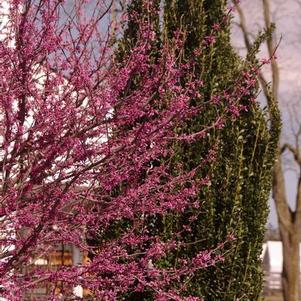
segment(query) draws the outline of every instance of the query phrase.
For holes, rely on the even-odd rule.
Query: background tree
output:
[[[299,247],[301,231],[301,179],[300,174],[301,160],[299,152],[300,130],[300,124],[293,136],[294,143],[283,143],[278,145],[277,158],[274,166],[272,194],[276,207],[280,233],[280,237],[282,241],[283,255],[283,263],[282,280],[283,296],[285,301],[295,301],[300,300],[300,262]],[[262,73],[260,73],[260,80],[263,92],[266,99],[269,109],[276,104],[278,106],[279,92],[279,67],[274,55],[277,47],[277,43],[276,38],[271,36],[267,41],[266,45],[268,50],[268,53],[271,58],[271,72],[272,76],[271,87],[269,90],[268,81]],[[295,199],[295,209],[290,205],[286,191],[286,186],[284,173],[283,154],[286,152],[290,152],[295,163],[299,171],[298,176],[297,192]],[[245,42],[247,49],[250,45],[250,35],[246,23],[243,11],[238,4],[234,1],[240,17],[240,27],[243,33]],[[262,0],[262,10],[264,19],[265,27],[271,27],[271,17],[270,2],[267,0]]]

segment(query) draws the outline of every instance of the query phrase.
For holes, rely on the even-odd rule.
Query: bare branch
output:
[[[300,167],[301,165],[301,156],[300,156],[298,148],[295,148],[291,145],[287,143],[285,143],[281,148],[281,153],[283,153],[286,151],[284,150],[289,150],[293,155],[295,160],[299,165]]]

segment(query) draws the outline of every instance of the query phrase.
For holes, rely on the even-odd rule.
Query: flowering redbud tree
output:
[[[253,88],[254,82],[242,74],[226,93],[226,100],[221,93],[218,102],[204,102],[197,106],[190,106],[191,99],[202,99],[199,88],[205,83],[191,72],[194,62],[182,64],[179,55],[185,35],[178,32],[167,43],[162,42],[157,60],[152,59],[151,46],[157,37],[149,17],[154,11],[151,1],[144,1],[144,16],[138,16],[137,40],[130,52],[124,56],[122,62],[115,59],[116,48],[113,43],[120,30],[117,19],[111,19],[112,3],[104,0],[8,0],[2,8],[0,40],[0,168],[1,197],[0,238],[0,296],[12,301],[24,300],[27,293],[45,282],[52,283],[45,300],[81,299],[71,291],[56,288],[62,283],[69,288],[81,286],[86,289],[93,300],[116,300],[131,292],[147,292],[156,300],[199,300],[185,293],[185,283],[196,271],[221,263],[224,240],[212,250],[204,250],[189,261],[178,258],[173,266],[164,265],[164,258],[170,252],[185,249],[185,244],[177,233],[166,239],[149,231],[151,217],[181,212],[188,208],[198,207],[197,193],[209,183],[210,166],[214,164],[214,148],[208,149],[208,153],[193,170],[187,171],[179,166],[174,166],[174,144],[179,141],[187,144],[205,139],[213,132],[218,133],[226,121],[236,119],[248,106],[240,100]],[[81,264],[48,269],[33,265],[36,258],[41,258],[62,244],[71,245],[89,256],[90,260]],[[219,106],[219,114],[195,133],[189,135],[177,130],[200,111]],[[89,242],[93,236],[104,238],[97,247]],[[215,39],[207,37],[199,48],[208,47]],[[129,88],[133,78],[137,79],[134,90]],[[184,84],[180,81],[183,77],[191,79]]]

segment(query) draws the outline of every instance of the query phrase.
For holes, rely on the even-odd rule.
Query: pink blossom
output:
[[[190,225],[198,216],[191,217],[184,228],[167,239],[152,234],[149,225],[165,216],[201,206],[198,196],[200,191],[211,184],[209,168],[217,157],[217,139],[194,170],[187,171],[180,164],[174,168],[171,163],[175,157],[174,145],[201,142],[221,130],[225,123],[240,117],[241,112],[248,110],[248,105],[242,101],[256,83],[256,69],[240,74],[235,84],[207,101],[203,93],[206,77],[196,79],[192,70],[193,62],[182,64],[174,49],[181,50],[184,44],[183,32],[176,32],[171,40],[159,49],[157,60],[153,59],[151,50],[156,37],[153,26],[144,20],[147,15],[133,14],[122,19],[138,21],[137,40],[129,53],[120,62],[116,58],[116,45],[110,46],[113,40],[112,28],[108,28],[105,2],[99,1],[95,14],[85,14],[89,0],[72,1],[74,16],[69,15],[66,2],[60,0],[30,1],[26,12],[20,14],[20,7],[25,1],[11,0],[10,20],[8,24],[9,36],[0,43],[0,130],[1,202],[0,213],[1,247],[5,248],[0,264],[0,283],[2,296],[12,301],[24,301],[24,295],[45,282],[51,286],[48,300],[59,300],[60,296],[56,293],[56,286],[63,283],[66,290],[79,286],[91,291],[97,300],[115,300],[129,291],[153,290],[155,300],[179,300],[195,301],[200,299],[192,297],[182,298],[183,292],[172,283],[178,283],[181,276],[191,275],[199,270],[221,263],[224,241],[213,250],[203,250],[192,259],[179,258],[179,267],[163,268],[159,261],[170,253],[185,247],[185,242],[179,239],[181,231],[190,231]],[[33,264],[37,258],[47,260],[49,254],[62,245],[77,248],[81,254],[89,254],[89,260],[73,265],[63,265],[47,269]],[[187,127],[187,122],[208,108],[219,108],[219,114],[194,133],[178,130]],[[209,34],[194,54],[201,55],[203,46],[215,44],[217,37]],[[144,9],[150,14],[156,11],[151,1],[145,1]],[[196,98],[206,100],[203,105],[193,107],[191,103]],[[113,27],[117,37],[123,30],[116,20]],[[191,79],[186,86],[180,81],[184,76]],[[220,29],[217,23],[214,29]]]

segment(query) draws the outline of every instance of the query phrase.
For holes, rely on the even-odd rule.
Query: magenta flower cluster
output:
[[[167,240],[150,232],[146,222],[147,217],[162,217],[167,214],[181,212],[190,207],[199,208],[198,193],[203,187],[210,185],[210,175],[205,174],[202,180],[195,175],[216,159],[214,148],[208,151],[208,155],[196,169],[188,172],[179,166],[176,170],[172,165],[175,143],[192,143],[206,138],[212,130],[221,130],[227,121],[238,118],[242,111],[248,110],[248,105],[241,100],[254,88],[256,72],[247,72],[241,75],[234,88],[213,96],[206,106],[219,107],[221,113],[211,124],[207,124],[198,133],[186,134],[176,131],[189,119],[205,109],[204,105],[191,107],[191,99],[202,98],[203,80],[195,78],[190,67],[180,62],[177,53],[183,44],[179,36],[161,47],[158,61],[153,60],[150,53],[155,34],[150,24],[142,22],[137,34],[139,38],[128,56],[120,63],[115,58],[111,39],[119,33],[116,21],[110,26],[106,1],[75,0],[71,9],[64,0],[19,1],[9,0],[7,11],[9,18],[2,28],[0,46],[0,181],[1,185],[0,214],[0,295],[12,301],[24,300],[24,294],[47,281],[53,285],[46,300],[59,300],[55,287],[60,282],[71,288],[78,286],[88,289],[97,300],[115,300],[127,291],[151,291],[156,300],[178,300],[197,301],[196,297],[183,297],[186,289],[185,281],[197,271],[222,261],[223,242],[213,250],[203,250],[191,261],[180,259],[175,267],[163,268],[159,261],[173,251],[185,248],[184,242],[179,241],[177,233]],[[43,258],[61,244],[76,246],[83,254],[91,254],[90,261],[77,265],[45,269],[33,265],[34,259]],[[121,221],[126,221],[127,226],[120,229],[119,235],[108,238],[103,234]],[[202,48],[213,45],[217,38],[213,35],[205,38]],[[182,85],[180,80],[183,76],[192,78],[188,85]],[[94,247],[87,241],[97,236],[99,244]],[[134,78],[139,78],[134,89],[129,89]],[[215,24],[214,29],[218,31],[222,25]],[[145,6],[151,10],[151,1]]]

